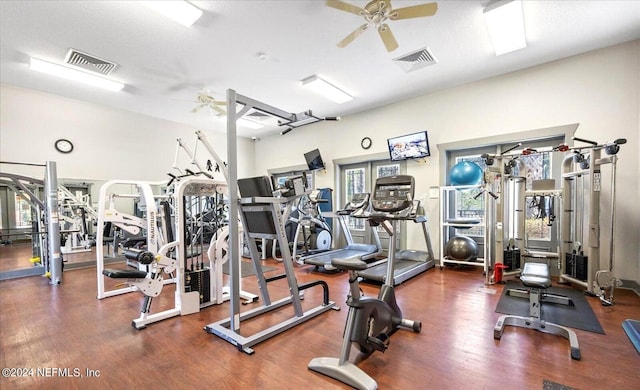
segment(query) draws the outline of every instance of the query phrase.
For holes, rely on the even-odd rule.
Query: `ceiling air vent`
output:
[[[255,120],[263,121],[271,118],[272,116],[259,111],[253,111],[246,115],[246,116],[251,118]]]
[[[392,60],[406,72],[408,73],[437,63],[437,61],[433,55],[429,50],[428,46],[405,55],[398,57]]]
[[[109,75],[118,64],[78,51],[74,49],[70,49],[66,57],[65,62],[80,68],[105,75]]]

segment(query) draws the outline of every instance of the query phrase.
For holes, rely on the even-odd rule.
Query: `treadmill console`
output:
[[[413,204],[415,182],[413,176],[405,175],[398,175],[394,176],[377,178],[372,203],[373,210],[377,212],[392,213],[398,212],[410,208]]]
[[[336,211],[338,215],[349,215],[359,210],[363,210],[367,208],[369,204],[370,194],[368,193],[355,193],[352,197],[349,203],[346,204],[343,210]]]

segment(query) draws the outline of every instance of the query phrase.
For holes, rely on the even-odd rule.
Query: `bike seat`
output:
[[[355,256],[347,258],[333,258],[331,261],[331,265],[337,269],[346,270],[356,270],[358,271],[367,269],[367,264],[363,261],[361,256]]]

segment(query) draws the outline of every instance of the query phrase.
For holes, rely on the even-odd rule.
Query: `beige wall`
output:
[[[76,179],[100,181],[119,179],[154,181],[168,180],[168,172],[177,173],[172,168],[174,163],[177,138],[182,138],[190,149],[194,150],[196,129],[189,126],[49,94],[2,84],[0,88],[0,161],[40,163],[54,160],[57,164],[58,177]],[[241,138],[238,143],[238,170],[241,176],[252,175],[255,163],[253,157],[253,141]],[[226,161],[226,134],[219,132],[205,131],[208,140],[222,160]],[[2,164],[0,171],[39,177],[43,176],[43,168]],[[74,151],[69,154],[61,154],[54,149],[54,141],[59,138],[69,138],[74,144]],[[198,170],[182,150],[178,158],[178,166],[182,169]],[[199,147],[197,154],[198,160],[203,164],[210,158],[204,148]],[[217,174],[216,178],[222,179],[222,174]]]
[[[303,153],[317,147],[328,166],[325,174],[317,176],[317,186],[335,187],[332,160],[374,153],[386,153],[386,138],[422,130],[428,130],[433,153],[426,163],[409,162],[407,173],[416,177],[416,196],[425,201],[435,248],[438,246],[438,201],[427,197],[429,187],[440,185],[439,151],[434,145],[473,139],[482,144],[483,138],[493,136],[575,123],[579,123],[575,136],[603,142],[617,138],[627,138],[628,142],[622,149],[619,155],[617,182],[617,212],[615,229],[616,273],[618,277],[640,281],[640,209],[637,205],[640,188],[639,136],[640,124],[640,41],[634,41],[497,77],[456,87],[351,116],[344,117],[340,122],[324,122],[297,129],[285,136],[267,137],[256,143],[256,174],[265,174],[268,169],[304,164]],[[424,248],[423,240],[418,229],[409,230],[409,246],[417,249]],[[367,151],[360,149],[360,139],[365,136],[372,137],[373,147]],[[609,232],[601,232],[603,250],[608,248]],[[442,62],[436,66],[447,66]]]

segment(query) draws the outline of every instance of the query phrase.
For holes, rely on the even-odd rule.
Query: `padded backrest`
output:
[[[258,177],[239,179],[238,182],[238,186],[241,197],[245,198],[250,197],[273,197],[273,188],[270,179],[266,176],[260,176]]]
[[[254,197],[273,197],[273,189],[272,184],[267,176],[261,176],[259,177],[247,178],[238,180],[238,187],[241,197],[245,198]],[[251,233],[275,234],[276,230],[271,212],[265,211],[256,211],[246,212],[242,211],[246,220],[246,229]]]

